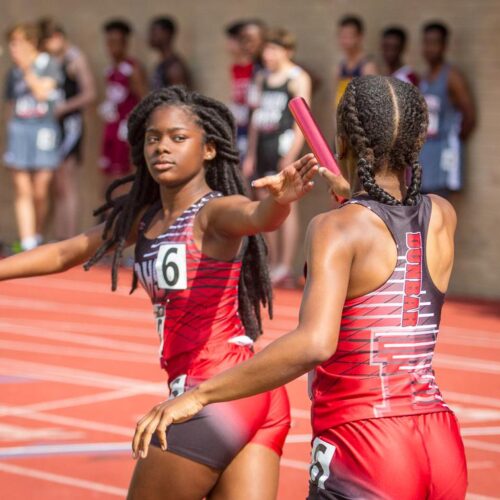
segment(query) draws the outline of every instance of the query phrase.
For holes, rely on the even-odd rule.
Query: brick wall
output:
[[[51,0],[40,2],[18,0],[3,6],[0,27],[1,35],[14,22],[34,19],[42,15],[51,15],[62,21],[73,40],[87,53],[99,84],[99,93],[102,100],[102,76],[106,61],[100,29],[103,22],[110,17],[121,16],[131,21],[136,31],[131,51],[151,69],[155,56],[147,49],[144,38],[150,17],[164,13],[174,14],[182,27],[177,44],[193,69],[196,86],[205,93],[224,100],[228,92],[227,65],[222,27],[235,18],[257,16],[266,19],[270,25],[284,26],[295,32],[298,38],[297,60],[319,75],[323,82],[314,99],[314,109],[326,135],[331,134],[332,73],[338,57],[335,38],[337,19],[346,13],[354,12],[362,16],[367,24],[366,45],[369,53],[378,56],[379,33],[387,25],[396,23],[408,29],[410,40],[407,60],[421,70],[422,65],[419,55],[420,26],[427,20],[442,19],[452,28],[449,56],[466,74],[479,109],[479,125],[467,148],[467,183],[465,191],[453,199],[459,215],[456,264],[451,289],[455,294],[484,297],[500,297],[500,267],[497,262],[500,246],[500,232],[494,227],[500,220],[500,170],[497,165],[500,149],[498,144],[500,109],[500,52],[500,2],[493,0],[329,0],[276,0],[272,2],[261,0],[230,2],[226,0],[185,0],[181,2],[151,0],[147,2],[92,0],[82,3]],[[83,199],[81,225],[86,228],[92,223],[91,210],[98,200],[99,175],[97,169],[101,126],[93,108],[86,115],[85,163],[80,173]],[[0,172],[0,237],[8,242],[16,237],[12,203],[12,186],[7,172],[2,168]],[[323,185],[317,185],[314,194],[300,203],[304,228],[313,214],[328,209],[329,200]],[[9,63],[2,36],[3,53],[0,57],[0,74],[4,75]],[[0,150],[3,150],[3,120],[0,124]],[[297,255],[297,266],[303,256]]]

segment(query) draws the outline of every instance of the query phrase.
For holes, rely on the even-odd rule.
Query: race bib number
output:
[[[41,151],[53,151],[56,147],[57,141],[57,137],[56,133],[53,129],[47,128],[41,128],[38,132],[36,142],[37,148]]]
[[[160,343],[159,352],[160,358],[163,354],[164,336],[164,329],[166,313],[166,307],[161,304],[155,304],[153,310],[154,314],[157,333],[159,337]]]
[[[319,438],[316,438],[313,443],[311,455],[311,465],[309,470],[310,476],[310,482],[320,489],[325,489],[325,483],[330,475],[330,464],[336,449],[336,447],[331,444],[324,441]]]
[[[186,252],[186,248],[185,244],[165,244],[160,247],[155,265],[157,275],[158,287],[162,289],[173,290],[183,290],[187,288],[187,275]]]
[[[429,121],[428,125],[427,136],[430,137],[434,137],[438,135],[439,131],[439,116],[441,109],[441,100],[438,96],[430,94],[424,96],[427,104]]]
[[[181,395],[185,392],[185,388],[187,375],[184,374],[179,376],[175,379],[169,384],[170,390],[169,400],[177,397]]]

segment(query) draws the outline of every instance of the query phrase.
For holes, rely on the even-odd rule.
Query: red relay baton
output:
[[[316,157],[320,165],[328,169],[335,175],[341,175],[340,170],[330,149],[317,123],[314,118],[308,105],[302,97],[294,97],[289,102],[288,106],[292,114],[300,128],[308,145]],[[339,202],[345,201],[342,197],[335,195]]]

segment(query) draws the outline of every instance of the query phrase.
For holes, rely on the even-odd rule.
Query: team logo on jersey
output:
[[[404,297],[402,319],[402,326],[407,326],[409,327],[418,325],[420,302],[420,297],[422,289],[422,256],[423,254],[421,233],[406,233],[406,243],[407,247],[404,283]]]

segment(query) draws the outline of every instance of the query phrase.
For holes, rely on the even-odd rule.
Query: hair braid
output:
[[[413,205],[417,203],[420,192],[422,170],[418,162],[419,153],[425,139],[428,121],[426,102],[416,87],[393,78],[377,76],[367,76],[353,79],[349,84],[339,105],[337,113],[340,132],[345,134],[358,159],[358,176],[363,187],[371,198],[388,205]],[[384,163],[392,170],[400,171],[411,165],[412,178],[403,201],[399,201],[379,186],[376,182],[375,175]]]
[[[106,202],[93,213],[98,214],[107,212],[102,245],[84,266],[87,270],[107,252],[114,248],[112,267],[112,289],[116,290],[119,263],[135,220],[144,208],[157,202],[160,198],[159,186],[149,174],[144,157],[144,141],[147,122],[152,112],[159,106],[178,106],[184,108],[194,116],[198,125],[204,130],[205,141],[215,144],[216,156],[205,164],[205,179],[210,188],[226,195],[247,194],[239,169],[239,154],[235,146],[236,130],[234,119],[229,109],[218,101],[178,86],[174,86],[151,93],[136,106],[128,119],[128,141],[130,145],[132,162],[136,168],[136,173],[112,184],[106,194]],[[250,337],[255,338],[262,333],[261,306],[267,307],[272,318],[272,290],[267,265],[267,248],[261,235],[247,237],[242,260],[242,268],[239,284],[239,313],[247,333]],[[128,194],[115,199],[111,195],[118,186],[131,181],[132,185]],[[131,293],[136,289],[138,280],[134,270],[132,281]]]

